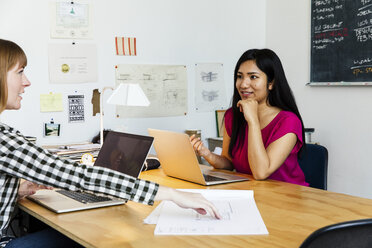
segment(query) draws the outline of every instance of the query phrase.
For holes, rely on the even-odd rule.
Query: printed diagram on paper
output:
[[[84,95],[70,95],[68,96],[69,112],[69,122],[71,123],[80,122],[84,122]]]
[[[204,64],[196,64],[195,69],[196,73],[195,88],[195,104],[197,112],[202,112],[213,111],[219,109],[223,109],[226,104],[226,95],[224,83],[223,72],[223,64],[215,63],[206,63]]]
[[[150,107],[139,107],[117,106],[117,115],[120,117],[155,117],[174,116],[185,115],[187,112],[187,84],[186,67],[181,65],[117,65],[116,72],[116,85],[123,83],[139,83],[150,102]]]

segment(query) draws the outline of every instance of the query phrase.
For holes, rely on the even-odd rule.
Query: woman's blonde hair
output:
[[[6,107],[8,95],[7,78],[7,74],[9,70],[10,70],[19,63],[19,67],[25,67],[27,64],[27,58],[24,52],[21,47],[20,47],[15,43],[11,41],[0,39],[0,114]]]

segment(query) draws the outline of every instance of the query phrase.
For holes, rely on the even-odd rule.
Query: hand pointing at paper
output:
[[[185,192],[162,186],[160,186],[157,195],[155,196],[155,200],[168,200],[172,201],[182,208],[188,208],[193,209],[200,214],[204,215],[209,214],[213,217],[217,219],[221,219],[221,216],[215,206],[201,195],[202,194],[196,193]]]

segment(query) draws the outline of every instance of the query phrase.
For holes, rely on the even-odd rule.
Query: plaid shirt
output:
[[[154,198],[158,190],[159,185],[145,180],[141,180],[106,168],[80,165],[71,161],[61,159],[57,156],[27,141],[23,135],[18,131],[4,124],[0,123],[0,193],[1,197],[0,208],[0,238],[2,238],[9,223],[11,215],[15,208],[20,178],[23,178],[29,181],[44,185],[71,190],[87,190],[107,194],[125,199],[147,204],[152,205],[154,202]],[[4,246],[0,243],[0,247],[5,247]]]

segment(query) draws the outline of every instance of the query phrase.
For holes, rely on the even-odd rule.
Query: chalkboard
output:
[[[372,84],[372,0],[312,0],[311,19],[311,62],[310,85],[323,84],[335,84],[345,82],[349,82],[346,84],[365,85]]]

